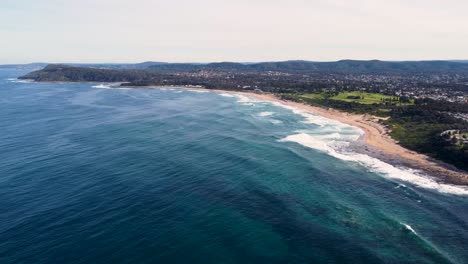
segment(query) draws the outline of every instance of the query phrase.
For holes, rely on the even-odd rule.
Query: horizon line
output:
[[[328,60],[316,60],[294,59],[290,59],[288,60],[276,60],[254,61],[231,61],[227,60],[215,61],[188,61],[182,62],[151,60],[142,61],[134,62],[50,62],[40,61],[21,63],[0,63],[0,65],[19,65],[42,64],[98,64],[115,65],[130,64],[153,63],[182,64],[200,64],[223,63],[228,63],[251,64],[267,63],[282,62],[292,62],[296,61],[322,63],[332,62],[351,61],[357,61],[368,62],[372,61],[391,62],[432,62],[436,61],[443,62],[468,62],[468,59],[432,59],[410,60],[393,60],[371,59],[350,59]]]

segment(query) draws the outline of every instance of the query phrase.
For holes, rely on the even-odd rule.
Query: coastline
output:
[[[460,185],[468,185],[468,174],[458,170],[451,165],[433,159],[426,155],[407,149],[400,145],[388,135],[386,127],[378,122],[381,118],[370,115],[353,114],[339,111],[335,109],[328,109],[290,101],[283,100],[271,94],[266,94],[244,93],[245,95],[249,95],[262,100],[273,101],[297,108],[362,129],[364,131],[364,135],[362,139],[365,145],[369,147],[366,152],[373,156],[379,156],[384,157],[384,160],[398,163],[406,167],[422,171],[443,181],[445,183]]]
[[[192,86],[151,86],[139,87],[123,86],[130,88],[174,88],[236,94],[253,97],[260,100],[275,102],[300,109],[318,115],[349,125],[362,129],[364,133],[362,140],[366,147],[364,152],[372,156],[377,156],[387,162],[400,165],[423,172],[434,177],[433,179],[444,183],[468,186],[468,173],[463,172],[448,164],[441,161],[435,160],[426,155],[407,149],[400,145],[388,135],[386,127],[378,122],[381,118],[375,116],[364,114],[365,115],[348,113],[329,108],[329,109],[281,99],[273,94],[211,89]]]

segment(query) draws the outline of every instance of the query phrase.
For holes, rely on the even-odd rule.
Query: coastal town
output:
[[[453,71],[441,72],[436,69],[407,72],[403,71],[388,71],[376,69],[375,70],[355,71],[349,66],[343,70],[320,70],[310,69],[305,66],[296,68],[279,66],[264,69],[250,68],[242,64],[228,63],[215,63],[203,65],[187,65],[175,64],[170,66],[164,65],[155,65],[145,69],[154,74],[151,78],[132,83],[136,85],[180,85],[184,84],[199,85],[208,88],[219,88],[237,90],[254,90],[268,92],[285,92],[293,88],[294,92],[313,93],[325,91],[358,91],[382,94],[414,99],[429,99],[442,101],[468,103],[468,71]],[[304,62],[288,62],[292,64],[299,64]]]

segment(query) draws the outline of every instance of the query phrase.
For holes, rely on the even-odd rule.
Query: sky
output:
[[[294,60],[331,61],[343,59],[419,60],[442,59],[468,59],[468,0],[462,0],[190,0],[0,0],[0,64],[38,62],[140,62],[144,61],[199,62],[231,61],[244,62]]]

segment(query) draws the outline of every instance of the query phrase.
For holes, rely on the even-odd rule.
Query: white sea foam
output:
[[[171,88],[161,87],[159,88],[158,89],[158,90],[163,91],[171,91],[176,92],[174,91],[179,91],[182,89],[176,88]]]
[[[133,88],[125,87],[120,87],[118,83],[114,83],[112,84],[101,84],[93,86],[92,87],[92,88],[101,89],[109,89],[126,90],[130,90]]]
[[[92,86],[92,88],[105,89],[111,89],[111,86],[109,85],[104,84],[100,84],[98,85]]]
[[[440,183],[431,178],[420,171],[407,168],[400,168],[365,154],[362,154],[350,151],[346,151],[346,147],[351,143],[350,137],[343,138],[341,134],[336,133],[328,135],[314,135],[303,133],[298,133],[286,137],[280,140],[282,142],[294,142],[302,145],[306,147],[315,149],[323,152],[338,159],[357,163],[371,171],[379,174],[387,178],[409,182],[417,186],[438,191],[443,193],[447,193],[461,195],[468,195],[468,188],[461,186]]]
[[[31,83],[35,81],[33,80],[27,79],[21,80],[23,79],[9,78],[5,80],[9,81],[7,82],[16,83]]]
[[[401,223],[405,228],[413,233],[413,234],[417,235],[417,233],[411,226],[407,224]]]
[[[402,183],[398,184],[395,188],[396,189],[402,188],[406,188],[406,185],[404,184],[400,184]]]
[[[248,105],[252,106],[256,103],[263,102],[252,97],[247,96],[239,94],[237,94],[233,95],[237,98],[237,102],[243,105]]]
[[[227,97],[232,97],[230,98],[235,97],[234,95],[227,93],[219,93],[220,96]]]
[[[202,93],[207,93],[210,91],[196,90],[187,90],[191,92]]]
[[[275,114],[274,112],[262,112],[257,115],[261,117],[266,117],[271,116]]]
[[[303,123],[319,125],[318,126],[322,127],[331,126],[335,131],[339,131],[346,130],[355,132],[362,135],[365,133],[360,128],[348,125],[335,120],[331,119],[318,115],[312,113],[302,109],[292,106],[286,105],[280,102],[272,102],[272,104],[292,111],[294,113],[301,116],[305,119]]]
[[[269,119],[269,123],[270,122],[273,124],[279,124],[284,123],[282,121],[274,119]]]

